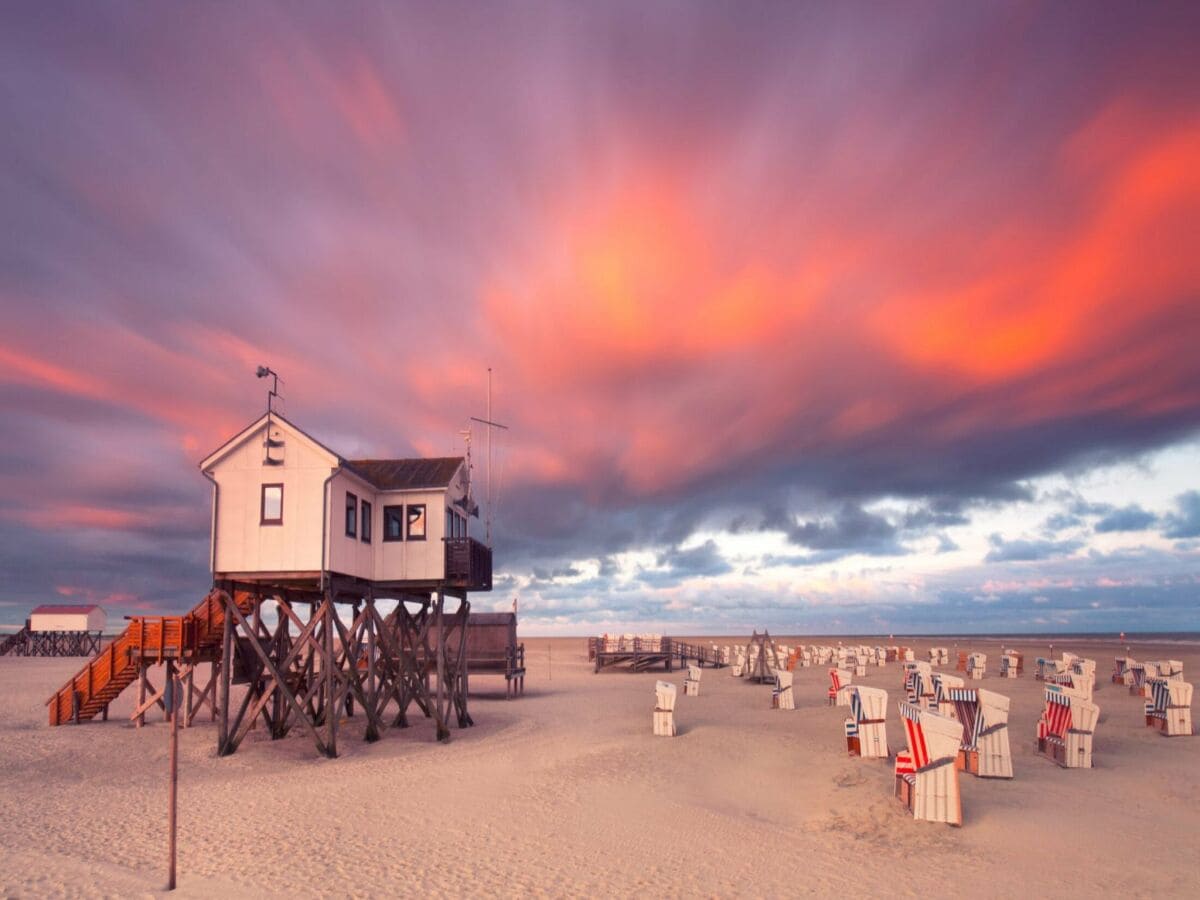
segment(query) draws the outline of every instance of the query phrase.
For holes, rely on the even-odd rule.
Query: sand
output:
[[[1092,770],[1062,770],[1032,750],[1042,688],[1029,671],[1016,682],[998,678],[999,642],[976,640],[958,645],[990,654],[987,687],[1012,697],[1013,782],[962,778],[964,827],[913,821],[892,797],[891,762],[848,758],[841,729],[846,709],[825,706],[825,668],[796,670],[796,711],[770,710],[770,689],[731,677],[728,670],[704,670],[700,697],[678,697],[676,739],[651,735],[654,673],[592,672],[583,639],[526,640],[529,670],[525,698],[506,703],[500,678],[475,678],[471,710],[477,724],[440,746],[427,719],[366,745],[360,717],[346,721],[339,739],[340,759],[321,759],[299,729],[277,743],[254,731],[231,758],[216,758],[216,726],[206,721],[181,733],[179,896],[553,895],[754,896],[861,894],[904,896],[1200,895],[1200,737],[1166,739],[1143,725],[1142,700],[1107,682],[1117,642],[1063,641],[1054,647],[1097,658],[1100,715]],[[141,731],[129,724],[132,696],[119,698],[109,722],[48,728],[43,702],[80,664],[79,660],[2,659],[0,665],[0,892],[5,896],[139,896],[159,893],[165,884],[167,736],[160,713]],[[902,692],[898,664],[888,664],[860,681],[889,690],[888,733],[893,749],[905,746],[894,707]],[[1200,646],[1133,644],[1135,659],[1182,658],[1189,681],[1200,672]],[[1016,641],[1030,668],[1047,645]],[[911,643],[922,652],[931,644],[955,646],[952,637]]]

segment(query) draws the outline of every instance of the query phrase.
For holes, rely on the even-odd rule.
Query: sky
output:
[[[461,454],[468,417],[484,415],[491,366],[494,417],[510,426],[492,449],[496,586],[476,607],[506,609],[517,596],[526,633],[957,632],[1200,630],[1200,6],[1193,3],[852,3],[140,4],[32,2],[0,7],[0,599],[0,625],[19,624],[38,602],[102,602],[111,615],[184,612],[206,592],[210,490],[196,463],[264,409],[260,363],[280,372],[287,417],[346,457]],[[477,431],[475,484],[485,482]]]

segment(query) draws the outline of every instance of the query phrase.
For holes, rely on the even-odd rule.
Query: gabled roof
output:
[[[465,460],[461,457],[444,457],[440,458],[353,460],[346,462],[346,468],[355,473],[379,490],[394,490],[440,488],[447,487]]]
[[[261,416],[236,435],[221,445],[200,462],[200,469],[206,470],[242,443],[270,420],[274,420],[284,425],[315,448],[327,454],[332,458],[331,464],[343,465],[346,461],[338,454],[315,439],[277,412],[272,411]]]
[[[207,456],[200,464],[201,470],[206,470],[242,443],[272,419],[282,424],[331,458],[330,464],[340,466],[356,475],[378,490],[394,490],[440,488],[447,487],[464,461],[464,457],[347,460],[309,435],[276,411],[263,415]]]
[[[89,613],[87,612],[102,608],[96,604],[81,604],[77,605],[65,604],[51,605],[41,605],[32,610],[32,614],[43,614],[48,615]]]

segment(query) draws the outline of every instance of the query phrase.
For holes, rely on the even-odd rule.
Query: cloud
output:
[[[1166,526],[1163,532],[1164,536],[1170,538],[1189,538],[1200,537],[1200,491],[1191,490],[1176,497],[1175,502],[1177,511],[1167,514],[1164,518]]]
[[[527,5],[470,12],[440,6],[382,7],[351,18],[315,9],[129,11],[109,6],[7,14],[0,35],[0,148],[7,176],[0,181],[0,264],[0,521],[30,554],[0,599],[52,591],[61,565],[108,594],[158,598],[173,610],[203,587],[209,497],[195,460],[257,414],[263,398],[250,373],[262,362],[282,372],[288,414],[347,456],[463,452],[456,434],[483,407],[487,366],[495,371],[495,416],[512,427],[497,449],[497,566],[629,611],[574,571],[616,580],[619,554],[673,548],[661,570],[677,580],[722,564],[697,535],[779,532],[810,568],[859,554],[916,556],[915,546],[968,547],[973,518],[1030,500],[1029,479],[1169,447],[1200,428],[1200,362],[1193,299],[1199,274],[1187,227],[1200,214],[1195,107],[1194,10],[1102,9],[1089,20],[1088,40],[1045,54],[1078,26],[1076,12],[1053,4],[1011,28],[1004,13],[972,5],[914,12],[780,6],[756,18],[714,6]],[[1197,534],[1184,504],[1162,526],[1174,538]],[[150,570],[113,570],[113,558],[154,562]],[[1011,541],[988,555],[1039,552]]]
[[[1007,541],[998,534],[993,534],[988,538],[992,548],[985,557],[985,562],[1005,562],[1046,560],[1069,555],[1081,548],[1084,543],[1080,540],[1026,540],[1022,539]]]
[[[1156,515],[1145,510],[1139,504],[1132,504],[1109,512],[1094,525],[1094,530],[1099,533],[1142,531],[1147,530],[1154,526],[1159,519]]]

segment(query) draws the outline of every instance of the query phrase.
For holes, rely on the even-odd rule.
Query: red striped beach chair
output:
[[[853,681],[853,676],[849,671],[839,668],[830,668],[828,671],[831,683],[827,693],[827,700],[829,705],[848,706],[850,701],[848,689]]]
[[[957,770],[955,763],[963,732],[959,723],[902,701],[899,707],[909,749],[897,753],[895,765],[895,794],[913,814],[916,819],[962,825],[962,813]]]
[[[845,720],[844,727],[849,755],[870,758],[888,758],[890,754],[886,734],[886,723],[887,693],[884,689],[862,686],[853,686],[850,690],[851,717]]]
[[[946,692],[955,709],[957,718],[962,728],[961,744],[957,762],[959,769],[980,777],[1012,779],[1013,775],[1011,751],[1008,729],[1010,698],[983,689],[951,688]]]
[[[1147,726],[1154,727],[1167,736],[1190,736],[1192,732],[1191,709],[1193,686],[1179,679],[1151,678],[1146,681],[1152,697],[1145,703],[1145,720]]]
[[[1094,731],[1099,715],[1099,707],[1084,698],[1072,688],[1049,683],[1045,689],[1045,707],[1037,725],[1037,750],[1063,767],[1070,768],[1092,768],[1092,747]]]

